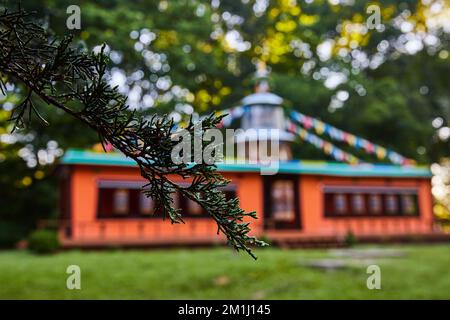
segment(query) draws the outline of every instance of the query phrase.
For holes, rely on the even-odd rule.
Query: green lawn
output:
[[[236,254],[227,248],[132,251],[110,251],[90,252],[70,251],[50,256],[36,256],[24,251],[0,251],[0,298],[25,299],[78,299],[82,298],[105,299],[177,299],[320,299],[377,299],[450,298],[450,245],[410,246],[390,246],[385,248],[405,250],[405,256],[356,261],[356,265],[348,269],[336,271],[323,271],[304,266],[305,262],[320,258],[337,259],[327,250],[304,249],[300,250],[264,249],[257,250],[258,262],[244,254]],[[369,290],[366,286],[366,268],[367,264],[379,264],[382,275],[382,290]],[[81,266],[81,290],[66,290],[66,267],[72,264]]]

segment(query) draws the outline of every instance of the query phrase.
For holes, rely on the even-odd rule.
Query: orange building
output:
[[[257,236],[267,236],[272,242],[285,243],[325,243],[342,241],[350,232],[360,239],[375,240],[390,238],[408,238],[433,235],[432,199],[430,182],[431,174],[429,169],[413,166],[329,163],[292,160],[291,146],[297,134],[306,141],[323,149],[329,155],[340,161],[354,163],[357,159],[307,131],[315,124],[321,127],[315,131],[325,133],[331,137],[348,143],[389,159],[393,163],[408,164],[405,158],[396,153],[349,134],[313,118],[297,113],[290,117],[286,116],[282,98],[269,91],[268,74],[263,65],[257,72],[255,92],[243,98],[240,106],[222,112],[230,114],[226,121],[229,126],[234,119],[240,117],[242,132],[236,135],[233,142],[238,146],[245,146],[244,160],[246,164],[217,164],[218,169],[231,183],[224,191],[231,197],[238,196],[242,209],[257,212],[258,220],[251,221],[252,233]],[[62,159],[61,190],[61,239],[65,246],[161,245],[172,244],[203,244],[226,241],[222,235],[216,235],[217,226],[198,204],[174,195],[174,205],[180,207],[186,224],[172,224],[154,210],[155,204],[141,193],[140,189],[145,183],[135,163],[118,153],[97,153],[78,150],[69,150]],[[260,144],[269,140],[279,142],[279,148],[270,149],[271,155],[280,160],[278,173],[274,175],[261,175],[261,165],[247,163],[258,163]],[[274,138],[257,134],[265,130],[277,130],[278,136]],[[306,128],[296,128],[289,124],[293,120]],[[248,134],[250,128],[254,134]]]
[[[267,236],[272,242],[285,243],[318,243],[342,241],[350,231],[359,239],[376,240],[392,238],[408,238],[431,235],[433,231],[432,201],[430,181],[431,174],[427,168],[389,165],[355,165],[321,162],[285,161],[280,163],[279,173],[272,176],[260,175],[259,165],[218,164],[218,170],[232,182],[225,191],[230,197],[237,195],[244,210],[257,212],[258,220],[251,221],[252,233],[257,236]],[[99,153],[77,150],[68,150],[62,159],[60,172],[61,182],[61,221],[60,236],[64,246],[136,246],[182,244],[210,244],[224,241],[224,236],[216,234],[217,228],[215,223],[196,203],[174,196],[174,204],[182,209],[185,224],[172,224],[155,212],[152,200],[142,195],[139,189],[145,183],[133,161],[117,153]]]

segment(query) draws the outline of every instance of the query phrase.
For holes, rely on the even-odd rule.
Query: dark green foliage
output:
[[[271,242],[271,241],[268,235],[266,234],[261,235],[259,238],[261,241],[265,241],[264,242],[269,244],[270,246]]]
[[[171,139],[175,123],[166,116],[143,117],[128,109],[125,98],[115,88],[111,88],[105,79],[108,60],[103,50],[98,54],[88,54],[71,47],[72,37],[66,37],[61,40],[51,39],[44,29],[34,23],[26,11],[9,12],[5,10],[0,16],[0,90],[6,95],[6,79],[23,85],[26,89],[25,97],[13,110],[11,120],[15,121],[15,129],[22,129],[34,116],[46,124],[34,101],[41,100],[69,114],[97,132],[102,143],[109,143],[139,164],[141,175],[149,181],[144,188],[145,194],[155,199],[164,216],[168,216],[172,223],[182,223],[183,219],[178,209],[173,208],[172,194],[177,191],[185,197],[197,202],[206,210],[217,223],[218,231],[225,234],[230,244],[237,250],[244,250],[254,257],[248,245],[266,245],[250,235],[249,222],[242,222],[245,217],[257,218],[255,212],[247,213],[239,207],[238,199],[226,200],[224,193],[220,189],[229,183],[215,170],[215,166],[203,163],[191,165],[185,163],[177,164],[172,163],[172,149],[179,142]],[[203,130],[214,128],[222,118],[211,115],[200,122]],[[188,186],[181,186],[171,180],[173,176],[193,180]],[[191,120],[186,129],[194,140],[194,124]],[[203,149],[207,146],[208,142],[203,142]]]
[[[347,247],[352,247],[356,245],[357,243],[357,239],[355,235],[352,230],[349,230],[346,235],[344,241],[344,245]]]
[[[37,230],[32,233],[29,237],[28,242],[28,246],[29,250],[35,253],[40,254],[46,254],[55,253],[59,249],[60,245],[57,232],[54,230],[47,230],[43,229],[41,230]]]
[[[14,246],[18,241],[22,239],[22,237],[26,231],[26,228],[22,225],[17,222],[13,221],[8,221],[4,220],[0,225],[0,248],[5,248]]]

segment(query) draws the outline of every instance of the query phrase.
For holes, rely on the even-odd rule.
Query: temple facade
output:
[[[259,219],[251,221],[252,233],[258,236],[265,236],[275,243],[341,243],[350,232],[362,240],[410,239],[433,234],[432,200],[429,170],[425,168],[382,165],[355,165],[320,162],[287,161],[280,163],[279,174],[268,176],[260,175],[259,165],[219,164],[218,169],[224,176],[233,182],[224,190],[229,197],[237,196],[243,209],[257,212]],[[168,245],[177,244],[209,244],[226,241],[222,235],[217,235],[215,222],[194,202],[175,196],[174,205],[182,209],[185,224],[172,224],[155,211],[155,203],[141,193],[140,189],[145,183],[134,163],[120,154],[109,154],[78,150],[69,150],[62,159],[60,171],[61,182],[60,187],[60,235],[63,245],[79,247]]]
[[[246,144],[246,161],[218,163],[218,169],[231,183],[224,191],[228,197],[238,197],[242,208],[247,211],[257,211],[258,219],[251,222],[252,234],[267,237],[272,243],[289,244],[306,244],[341,243],[351,234],[362,240],[410,239],[433,236],[434,228],[432,209],[431,174],[428,168],[411,165],[398,165],[302,161],[293,159],[290,146],[295,138],[293,132],[285,130],[286,121],[282,98],[270,92],[265,74],[260,74],[256,82],[255,92],[241,100],[246,112],[242,112],[241,128],[258,130],[279,129],[278,173],[274,175],[261,175],[262,168],[258,161],[258,148],[262,135],[236,135],[235,144]],[[152,199],[145,196],[139,191],[145,183],[135,163],[119,153],[104,153],[81,150],[68,150],[60,162],[60,235],[63,245],[69,247],[135,246],[189,244],[208,244],[224,242],[224,235],[217,235],[217,225],[198,204],[174,194],[174,206],[181,209],[185,224],[173,224],[163,220]],[[399,155],[360,139],[351,138],[353,142],[380,156],[390,155],[394,161],[405,162]],[[324,149],[343,157],[344,153],[325,144]],[[311,142],[320,146],[321,140],[312,136]],[[339,137],[339,131],[331,126],[333,136]],[[305,131],[304,136],[311,135]]]

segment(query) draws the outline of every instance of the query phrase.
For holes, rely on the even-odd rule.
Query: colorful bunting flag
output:
[[[361,149],[370,154],[375,154],[379,160],[387,159],[396,164],[402,165],[413,164],[415,160],[408,159],[393,151],[388,150],[367,140],[344,131],[332,126],[317,119],[312,118],[296,111],[291,111],[291,119],[303,126],[306,129],[313,129],[318,135],[326,134],[334,140],[347,143],[349,145],[356,148]],[[348,156],[344,154],[343,158],[345,158],[349,162]],[[341,158],[341,155],[336,155],[335,157]]]
[[[342,150],[335,146],[331,143],[322,139],[316,135],[307,131],[303,128],[297,125],[291,121],[288,121],[287,126],[287,130],[298,135],[305,141],[313,145],[317,148],[322,150],[326,154],[331,156],[338,161],[342,161],[347,162],[352,164],[356,164],[360,163],[360,160],[354,156]]]
[[[361,161],[351,154],[344,151],[338,148],[331,143],[320,138],[307,130],[313,129],[319,136],[325,134],[335,141],[344,142],[353,147],[363,150],[369,154],[374,154],[380,160],[387,159],[395,164],[404,165],[414,164],[414,160],[408,159],[397,153],[375,144],[365,139],[339,129],[324,122],[318,119],[313,118],[296,111],[292,111],[290,117],[293,121],[287,121],[287,130],[298,134],[302,140],[306,141],[339,161],[343,161],[351,163],[358,163]],[[249,106],[237,106],[228,109],[216,111],[217,116],[227,114],[218,125],[218,128],[229,127],[234,120],[243,116]],[[174,125],[174,131],[178,126]],[[296,123],[300,124],[302,127],[298,126]]]

